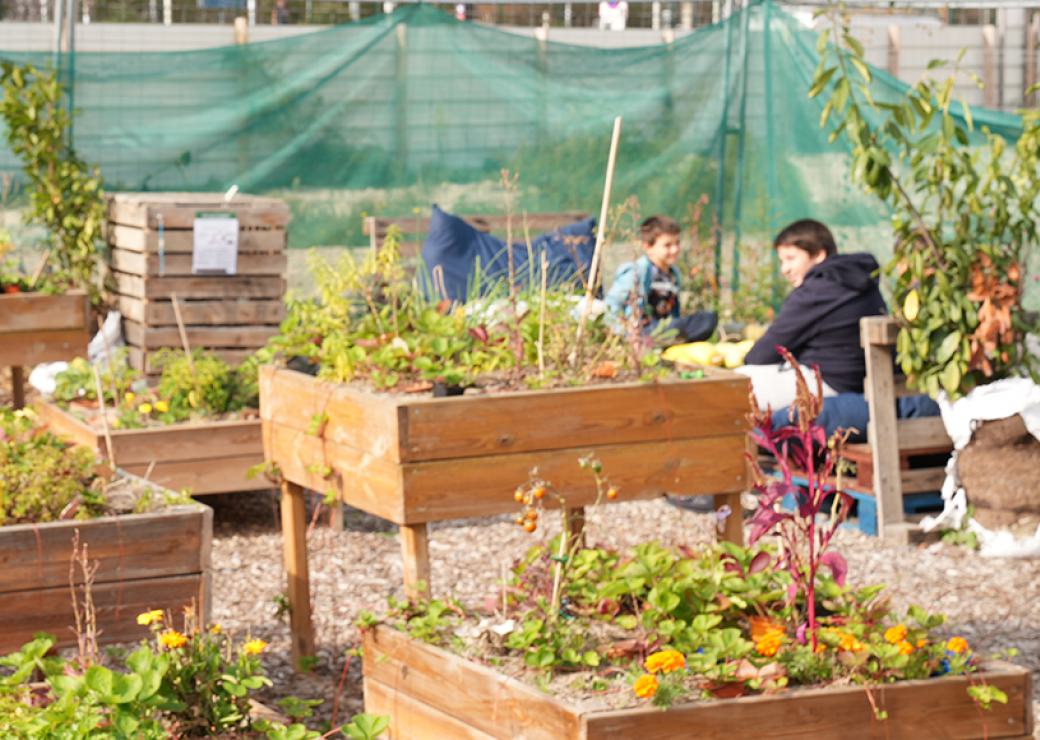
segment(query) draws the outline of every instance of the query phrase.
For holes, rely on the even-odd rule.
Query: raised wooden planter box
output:
[[[158,512],[105,517],[93,520],[0,526],[0,655],[17,649],[41,630],[56,636],[59,647],[77,644],[71,628],[75,623],[70,594],[70,561],[74,532],[78,530],[90,560],[100,563],[92,590],[101,642],[107,643],[137,640],[147,634],[147,627],[136,624],[136,615],[151,609],[169,610],[178,622],[184,607],[195,606],[202,621],[208,620],[210,609],[210,570],[212,531],[212,509],[201,504],[173,506]]]
[[[160,486],[175,490],[187,490],[193,496],[236,491],[264,490],[273,487],[263,476],[247,478],[248,469],[264,461],[260,419],[175,424],[158,428],[136,429],[110,429],[115,465],[133,474],[144,475],[154,463],[148,479]],[[51,402],[40,401],[35,405],[39,416],[56,435],[94,450],[103,458],[107,458],[107,447],[103,433]]]
[[[566,495],[576,526],[582,519],[581,507],[595,501],[591,475],[576,464],[581,456],[594,452],[620,492],[619,501],[656,497],[665,493],[718,495],[734,512],[726,521],[726,537],[741,541],[740,493],[746,488],[745,436],[748,378],[721,370],[703,379],[651,384],[598,385],[581,388],[439,398],[371,393],[285,369],[263,367],[260,379],[265,459],[278,465],[284,479],[282,513],[295,649],[305,655],[311,647],[303,488],[324,492],[334,488],[343,502],[400,525],[406,587],[429,579],[427,522],[516,512],[512,491],[527,480],[532,467]]]
[[[63,295],[47,295],[35,293],[0,294],[0,365],[13,367],[13,391],[15,408],[24,404],[23,368],[41,363],[68,359],[85,355],[90,336],[89,319],[89,302],[85,291],[73,290]]]
[[[1027,740],[1033,731],[1031,674],[1025,668],[996,662],[978,674],[888,684],[869,688],[875,705],[888,713],[888,720],[877,720],[864,686],[790,690],[781,693],[674,706],[666,711],[651,707],[584,711],[482,665],[421,642],[381,625],[366,634],[363,648],[365,711],[390,716],[390,737],[396,740],[415,738],[476,738],[576,740],[631,738],[658,740],[687,738],[855,740],[864,739],[919,740],[923,738],[978,738]],[[982,711],[968,698],[967,687],[984,681],[1006,692],[1008,704],[993,703],[990,711]]]

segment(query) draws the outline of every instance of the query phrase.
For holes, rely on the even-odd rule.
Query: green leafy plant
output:
[[[893,295],[900,326],[896,347],[898,360],[911,385],[935,397],[941,389],[954,399],[982,383],[1027,371],[1036,374],[1036,363],[1024,345],[1029,325],[1022,304],[1027,255],[1037,247],[1040,186],[1040,111],[1023,111],[1023,131],[1015,143],[983,126],[976,132],[970,107],[953,93],[957,71],[941,80],[930,75],[946,63],[933,60],[926,75],[898,97],[876,95],[862,46],[835,15],[833,27],[819,36],[820,61],[808,95],[825,99],[819,124],[830,127],[832,141],[843,135],[851,146],[853,178],[891,209],[895,242],[892,261],[884,268],[894,279]]]
[[[98,276],[101,265],[98,248],[101,242],[106,210],[101,178],[96,168],[90,168],[77,156],[69,140],[71,115],[64,105],[63,90],[53,71],[40,70],[32,66],[3,62],[0,66],[0,87],[3,91],[0,109],[5,125],[9,147],[21,160],[27,178],[32,220],[48,228],[51,242],[47,255],[50,267],[48,280],[53,284],[71,285],[87,290],[95,304],[101,301]]]

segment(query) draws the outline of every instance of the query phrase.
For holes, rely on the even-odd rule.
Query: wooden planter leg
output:
[[[572,546],[576,542],[580,543],[580,547],[585,547],[585,526],[586,520],[584,507],[569,507],[565,509],[566,525],[569,540],[568,547]]]
[[[24,368],[20,366],[11,366],[12,390],[12,396],[13,408],[17,410],[23,408],[25,399],[24,384]]]
[[[345,528],[345,518],[344,505],[342,501],[337,498],[337,501],[329,505],[330,512],[329,515],[329,527],[334,531],[343,531]]]
[[[301,658],[314,655],[315,649],[309,588],[309,571],[306,544],[306,504],[304,488],[292,482],[284,481],[281,488],[281,510],[284,566],[287,575],[288,597],[290,612],[290,625],[292,636],[292,654],[294,665],[299,668]]]
[[[730,515],[725,519],[720,535],[720,539],[744,546],[743,517],[741,498],[741,494],[739,493],[719,494],[715,495],[716,510],[724,505],[728,505],[730,509]]]
[[[399,529],[402,551],[403,575],[405,590],[409,598],[429,597],[431,594],[428,537],[428,527],[426,523],[414,525],[400,525]]]

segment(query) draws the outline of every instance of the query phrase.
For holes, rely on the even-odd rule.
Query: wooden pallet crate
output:
[[[1002,662],[987,663],[977,674],[898,682],[876,686],[841,686],[799,689],[772,694],[680,704],[663,711],[653,706],[615,710],[585,710],[484,665],[421,642],[384,625],[365,632],[363,658],[365,711],[390,716],[390,737],[394,740],[476,738],[578,740],[633,738],[663,740],[695,737],[758,740],[811,737],[815,740],[849,740],[943,738],[1027,740],[1033,736],[1032,677],[1028,669]],[[981,712],[966,690],[979,683],[996,686],[1007,694],[1007,704],[993,703],[989,711]],[[876,719],[875,707],[888,713],[884,721]]]
[[[190,346],[210,350],[230,362],[239,362],[267,342],[284,317],[285,274],[287,267],[286,238],[289,210],[285,203],[276,199],[238,194],[229,205],[218,194],[165,193],[115,193],[109,198],[108,233],[117,305],[123,316],[131,366],[151,376],[160,372],[151,358],[157,350],[182,347],[172,300],[175,295]],[[193,231],[195,215],[198,211],[235,213],[240,224],[236,275],[198,275],[192,273]]]

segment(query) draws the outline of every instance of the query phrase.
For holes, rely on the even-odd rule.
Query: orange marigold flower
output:
[[[826,651],[828,647],[826,643],[822,642],[818,642],[816,647],[814,651],[816,653],[821,653]]]
[[[767,617],[757,616],[753,616],[749,618],[751,639],[756,642],[769,633],[784,633],[784,628],[782,624]]]
[[[163,610],[150,610],[137,615],[136,622],[140,625],[149,625],[162,622],[163,618]]]
[[[969,647],[968,642],[963,637],[955,636],[949,639],[946,646],[947,650],[951,651],[958,654],[968,651]]]
[[[925,647],[927,644],[927,640],[923,638],[918,640],[916,644],[916,648],[920,649]]]
[[[897,644],[905,640],[907,633],[906,625],[900,624],[889,628],[884,633],[884,639],[891,644]]]
[[[853,635],[850,633],[844,632],[840,634],[840,642],[839,646],[841,650],[852,652],[862,652],[865,648],[864,644]]]
[[[915,647],[909,642],[904,640],[897,643],[899,654],[904,655],[908,655],[912,653]]]
[[[258,638],[256,638],[244,643],[242,650],[247,655],[258,655],[264,651],[268,645],[266,642]]]
[[[652,673],[662,672],[667,674],[685,668],[686,664],[685,658],[680,652],[673,649],[668,649],[651,654],[646,660],[645,663],[646,670]]]
[[[659,685],[656,677],[651,674],[645,674],[637,679],[633,686],[633,690],[637,697],[646,699],[651,698],[656,694]]]
[[[188,638],[181,633],[174,630],[168,630],[159,635],[159,642],[164,648],[173,649],[181,647],[188,642]]]
[[[773,631],[767,633],[758,639],[755,644],[756,651],[761,655],[767,657],[771,657],[775,655],[783,643],[784,637],[782,632]]]

